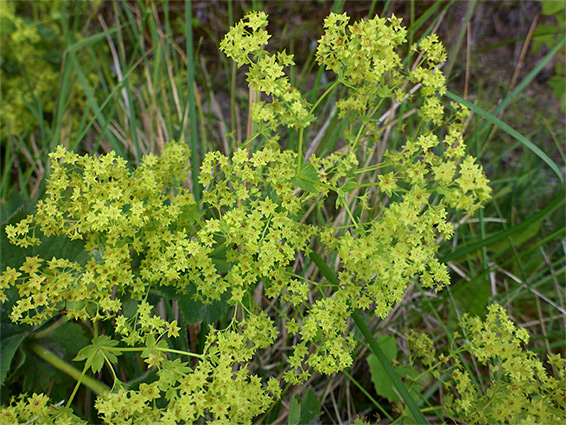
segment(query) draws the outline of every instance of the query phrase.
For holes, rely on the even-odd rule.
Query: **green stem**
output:
[[[31,337],[33,339],[40,339],[44,337],[56,329],[64,323],[63,320],[58,320],[58,321],[52,324],[46,328],[39,332],[32,334]]]
[[[352,222],[355,228],[358,228],[359,226],[352,214],[348,205],[345,198],[344,199],[344,204],[346,211]]]
[[[204,355],[187,352],[179,350],[166,348],[157,347],[155,348],[159,351],[184,355],[191,357],[194,357],[200,359],[204,359]]]
[[[355,385],[356,385],[359,390],[379,409],[381,413],[385,416],[391,421],[393,421],[393,419],[383,407],[375,400],[363,386],[348,373],[345,371],[341,372]]]
[[[101,382],[91,377],[86,375],[81,378],[82,372],[69,364],[45,348],[34,342],[32,342],[27,345],[29,349],[42,359],[51,364],[51,365],[67,374],[77,381],[81,380],[83,384],[95,392],[96,394],[101,395],[108,393],[111,389]]]
[[[373,336],[370,330],[365,323],[359,312],[353,311],[351,315],[359,329],[366,339],[371,349],[383,366],[386,372],[390,378],[401,397],[405,402],[416,421],[420,424],[429,424],[412,398],[389,360]]]
[[[68,400],[66,406],[69,409],[71,405],[84,377],[88,368],[87,367],[86,362],[85,364],[82,371],[80,376],[75,386],[74,387],[73,391]]]
[[[142,351],[146,349],[146,347],[127,347],[105,346],[100,346],[100,349],[105,351],[122,353],[120,352],[131,352]],[[190,357],[194,357],[199,359],[203,359],[204,355],[174,349],[158,347],[156,345],[155,349],[159,351],[164,352],[172,353],[189,356]]]
[[[119,380],[113,367],[112,363],[108,358],[104,352],[105,351],[101,351],[101,353],[113,376],[114,382],[115,383]],[[85,369],[86,371],[86,366]]]
[[[323,99],[338,85],[340,81],[338,80],[336,80],[319,98],[315,104],[313,106],[310,111],[310,113],[314,113],[314,112]]]
[[[384,99],[382,98],[368,116],[366,122],[363,122],[358,131],[354,141],[351,148],[352,150],[356,150],[355,149],[364,129],[365,129],[366,125],[371,121],[371,119],[380,107],[383,102]]]
[[[382,365],[399,393],[400,397],[404,400],[414,418],[418,424],[428,424],[428,423],[401,380],[401,379],[393,367],[391,362],[387,357],[372,334],[370,330],[365,323],[362,317],[357,311],[353,311],[351,316],[359,329],[363,334],[371,349]],[[313,251],[308,255],[318,268],[323,276],[335,285],[339,285],[339,281],[336,275],[316,252]]]
[[[302,148],[304,133],[304,127],[301,127],[299,131],[299,144],[297,152],[298,156],[298,163],[297,168],[298,172],[301,169],[303,160],[303,155]]]
[[[299,171],[302,166],[303,160],[303,155],[302,150],[304,135],[304,127],[301,127],[299,131],[299,145],[297,151],[298,157],[297,168]],[[310,111],[312,113],[317,107],[324,98],[339,84],[339,80],[337,80],[320,96],[317,102],[313,106]]]

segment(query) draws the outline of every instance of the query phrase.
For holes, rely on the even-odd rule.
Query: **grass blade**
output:
[[[200,200],[201,194],[200,185],[198,181],[199,166],[197,133],[196,122],[196,111],[194,86],[195,76],[194,77],[195,66],[193,52],[193,40],[192,17],[192,1],[188,0],[185,6],[186,51],[187,54],[188,88],[189,120],[190,132],[190,141],[189,145],[191,150],[191,174],[194,198],[197,202]]]
[[[493,115],[497,115],[521,92],[528,87],[529,84],[548,63],[563,47],[566,41],[566,36],[561,41],[556,44],[543,58],[533,69],[509,95],[505,97],[502,101],[493,112]]]
[[[468,23],[471,21],[476,4],[476,0],[471,0],[473,1],[468,2],[466,13],[461,23],[456,42],[451,46],[450,51],[448,55],[449,60],[444,69],[444,72],[447,78],[450,77],[453,68],[458,58],[458,54],[466,32]]]
[[[516,139],[546,163],[558,177],[562,185],[564,181],[561,171],[554,161],[535,145],[522,135],[507,124],[500,120],[492,114],[451,92],[448,91],[444,94],[449,98],[459,103],[464,105],[471,110]]]
[[[448,254],[441,257],[440,261],[444,263],[458,258],[482,248],[490,245],[517,232],[525,230],[535,222],[544,218],[550,214],[559,207],[564,205],[565,201],[565,194],[564,190],[561,190],[552,202],[548,204],[545,208],[525,221],[510,228],[506,229],[484,239],[463,245],[458,249]]]
[[[94,35],[78,42],[71,44],[65,49],[69,52],[75,51],[104,39],[108,36],[116,32],[120,31],[123,27],[115,27]]]

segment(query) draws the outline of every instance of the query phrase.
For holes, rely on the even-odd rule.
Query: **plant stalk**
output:
[[[400,396],[406,404],[415,420],[417,424],[428,424],[428,422],[414,401],[389,360],[368,328],[359,312],[353,311],[351,316],[359,329],[363,334],[371,349],[382,365],[392,381]],[[323,276],[335,285],[339,285],[339,281],[337,277],[320,256],[320,255],[313,251],[309,256],[316,265]]]
[[[110,392],[110,388],[101,382],[89,376],[85,375],[81,377],[82,372],[69,364],[42,346],[34,342],[30,342],[27,346],[32,351],[39,357],[70,376],[77,381],[80,379],[83,384],[92,390],[98,395],[102,395]]]

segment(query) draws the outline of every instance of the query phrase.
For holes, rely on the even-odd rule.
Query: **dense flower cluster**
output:
[[[161,285],[184,285],[176,272],[174,248],[178,239],[186,239],[187,222],[182,217],[194,207],[193,196],[182,188],[170,203],[170,194],[163,191],[186,176],[188,151],[184,144],[170,144],[160,158],[148,154],[138,169],[132,173],[128,171],[125,160],[118,158],[114,152],[99,157],[79,156],[69,152],[61,146],[50,155],[52,167],[45,199],[39,201],[34,215],[6,228],[7,236],[12,243],[23,247],[39,244],[36,234],[39,230],[46,236],[63,235],[72,240],[84,240],[89,259],[84,265],[78,262],[55,258],[45,261],[37,256],[28,258],[19,270],[8,268],[0,277],[0,297],[12,285],[17,287],[20,298],[11,314],[12,320],[32,324],[40,323],[57,312],[59,303],[66,302],[68,317],[72,319],[88,319],[112,316],[122,308],[116,296],[127,292],[139,299],[147,296],[147,289],[157,282]],[[197,258],[190,263],[196,269],[200,270],[206,265]],[[187,249],[183,254],[186,258],[192,250]],[[210,261],[205,250],[202,255]]]
[[[72,409],[51,404],[49,397],[43,394],[39,394],[34,393],[31,397],[21,393],[18,397],[12,397],[8,405],[4,406],[0,409],[0,424],[17,424],[32,423],[62,425],[86,425],[86,421],[80,419],[74,415]]]
[[[166,424],[191,423],[202,418],[210,418],[217,423],[249,423],[257,416],[266,410],[281,393],[279,382],[272,377],[265,387],[259,378],[250,374],[246,366],[238,366],[239,362],[248,361],[256,348],[262,348],[272,343],[274,339],[266,335],[255,326],[262,324],[252,316],[242,327],[247,328],[242,332],[224,332],[212,331],[207,338],[205,352],[202,358],[194,368],[179,359],[172,361],[162,356],[154,356],[150,353],[145,354],[151,361],[150,365],[158,367],[158,379],[150,384],[142,383],[137,391],[120,388],[116,391],[98,398],[96,402],[96,407],[105,423]],[[157,408],[154,403],[161,398],[167,399],[168,403],[164,408]]]
[[[419,54],[420,61],[409,70],[405,69],[399,52],[401,47],[406,41],[407,30],[401,25],[401,20],[393,15],[387,19],[376,16],[372,19],[359,21],[348,26],[349,18],[345,13],[340,15],[332,13],[325,20],[324,26],[326,31],[320,39],[317,51],[317,61],[336,73],[340,82],[350,89],[349,95],[339,100],[336,105],[340,112],[339,116],[343,117],[348,111],[353,112],[352,116],[355,120],[377,101],[393,97],[398,101],[404,101],[410,94],[408,82],[421,85],[420,94],[424,101],[419,110],[421,116],[437,125],[443,124],[444,109],[439,98],[446,90],[444,77],[438,68],[446,59],[445,49],[435,34],[426,37],[418,44],[411,46],[411,51]]]
[[[255,304],[255,289],[276,307],[295,343],[283,378],[289,383],[303,383],[313,371],[330,374],[350,367],[355,343],[347,321],[354,309],[371,310],[385,318],[417,276],[424,287],[439,290],[450,283],[447,268],[436,259],[439,238],[450,239],[454,230],[447,217],[449,206],[473,214],[490,196],[487,179],[472,157],[466,156],[463,135],[467,110],[455,104],[449,117],[436,102],[445,85],[438,65],[445,59],[443,48],[432,35],[416,47],[423,60],[408,75],[398,52],[406,32],[396,17],[359,22],[349,26],[347,15],[329,15],[316,57],[339,77],[330,90],[342,82],[350,96],[337,103],[337,109],[355,111],[360,122],[344,135],[346,149],[321,157],[313,154],[305,163],[302,153],[260,145],[257,149],[241,148],[228,157],[216,151],[205,154],[198,179],[205,189],[199,202],[182,186],[188,172],[188,150],[183,143],[168,143],[161,156],[146,155],[138,168],[130,172],[125,161],[112,153],[98,157],[78,156],[60,147],[51,154],[52,166],[45,199],[38,202],[36,213],[5,229],[11,242],[24,247],[39,243],[39,233],[85,241],[86,261],[29,257],[19,269],[7,268],[0,277],[0,300],[5,301],[9,290],[16,288],[19,297],[10,315],[14,322],[38,324],[54,316],[64,304],[68,319],[114,322],[116,335],[98,337],[76,357],[96,373],[105,362],[112,369],[122,352],[139,350],[147,366],[157,368],[158,379],[135,390],[115,385],[115,391],[97,398],[96,406],[103,420],[109,423],[168,423],[205,418],[213,421],[247,423],[266,410],[280,394],[279,381],[271,379],[265,385],[249,372],[248,364],[259,351],[273,345],[279,335],[276,322]],[[313,109],[290,84],[282,69],[293,61],[284,51],[272,56],[265,50],[267,17],[263,12],[253,12],[230,30],[220,48],[240,64],[249,65],[248,80],[251,87],[272,97],[272,103],[258,102],[252,112],[262,134],[284,125],[303,128],[313,122]],[[181,327],[154,314],[147,300],[150,291],[159,289],[193,297],[203,303],[227,299],[233,321],[223,330],[210,329],[203,354],[170,350],[166,339],[178,337]],[[422,85],[421,134],[409,136],[400,151],[387,152],[384,163],[363,165],[365,152],[359,149],[365,128],[379,124],[373,116],[383,101],[412,102],[405,93],[404,81]],[[338,266],[339,283],[311,281],[295,267],[316,250]],[[340,223],[306,224],[301,213],[329,205],[346,212]],[[196,365],[174,358],[173,353],[199,360]],[[352,214],[356,201],[363,213]],[[123,308],[126,298],[135,307]]]
[[[314,118],[309,110],[309,105],[298,90],[292,87],[283,70],[287,66],[294,65],[293,56],[283,51],[271,56],[264,48],[270,36],[264,29],[268,24],[267,15],[262,11],[249,14],[233,27],[220,43],[220,50],[241,65],[249,65],[248,81],[252,89],[262,92],[273,98],[273,102],[267,103],[262,101],[254,104],[253,108],[254,121],[266,123],[269,129],[274,130],[283,125],[290,127],[305,127],[311,123]]]
[[[566,361],[559,355],[550,355],[547,362],[554,369],[555,377],[549,374],[536,354],[523,348],[529,341],[529,335],[525,329],[516,327],[502,307],[496,304],[488,306],[488,313],[485,320],[475,317],[465,316],[459,321],[467,341],[460,348],[451,350],[447,355],[437,355],[433,348],[433,343],[426,335],[413,333],[408,337],[413,356],[424,358],[424,364],[432,368],[436,377],[446,381],[445,387],[450,391],[444,398],[444,413],[467,423],[480,424],[493,422],[508,424],[560,423],[566,418]],[[490,381],[480,388],[474,384],[471,373],[460,360],[463,353],[468,353],[476,359],[481,366],[489,368]],[[441,358],[441,363],[436,362],[433,358]]]

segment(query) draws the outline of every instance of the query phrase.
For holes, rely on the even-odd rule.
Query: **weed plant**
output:
[[[447,89],[446,75],[455,66],[432,27],[419,31],[428,18],[437,22],[450,6],[437,1],[407,28],[394,13],[352,20],[338,2],[321,25],[318,42],[300,72],[291,52],[269,48],[268,15],[260,10],[248,13],[216,43],[224,56],[220,63],[229,82],[216,90],[203,60],[200,65],[205,80],[197,78],[190,2],[184,10],[175,2],[91,3],[79,6],[59,42],[66,46],[59,96],[54,98],[53,114],[37,120],[39,129],[18,129],[7,117],[2,128],[8,170],[17,160],[15,141],[27,130],[45,141],[26,174],[17,179],[21,186],[40,188],[41,165],[48,170],[41,198],[30,208],[13,191],[14,181],[6,171],[3,175],[2,273],[0,277],[2,423],[308,423],[349,421],[420,423],[557,423],[566,419],[564,343],[564,227],[559,218],[564,206],[563,175],[555,159],[503,121],[502,113],[565,44],[560,40],[491,113]],[[523,175],[510,181],[494,173],[490,184],[482,166],[493,167],[505,152],[484,152],[500,132],[527,151]],[[73,76],[79,81],[87,113],[63,126]],[[510,205],[526,205],[534,187],[550,180],[556,183],[534,199],[543,203],[535,212],[514,211]],[[45,110],[43,86],[30,86],[26,113]],[[78,37],[80,22],[88,25],[96,14],[102,31]],[[84,67],[99,65],[96,79],[87,79]],[[173,37],[180,27],[186,37],[185,49]],[[1,15],[16,21],[13,5]],[[53,29],[64,20],[51,12]],[[245,74],[246,96],[237,91]],[[32,20],[21,31],[34,32]],[[13,36],[8,44],[15,53]]]

